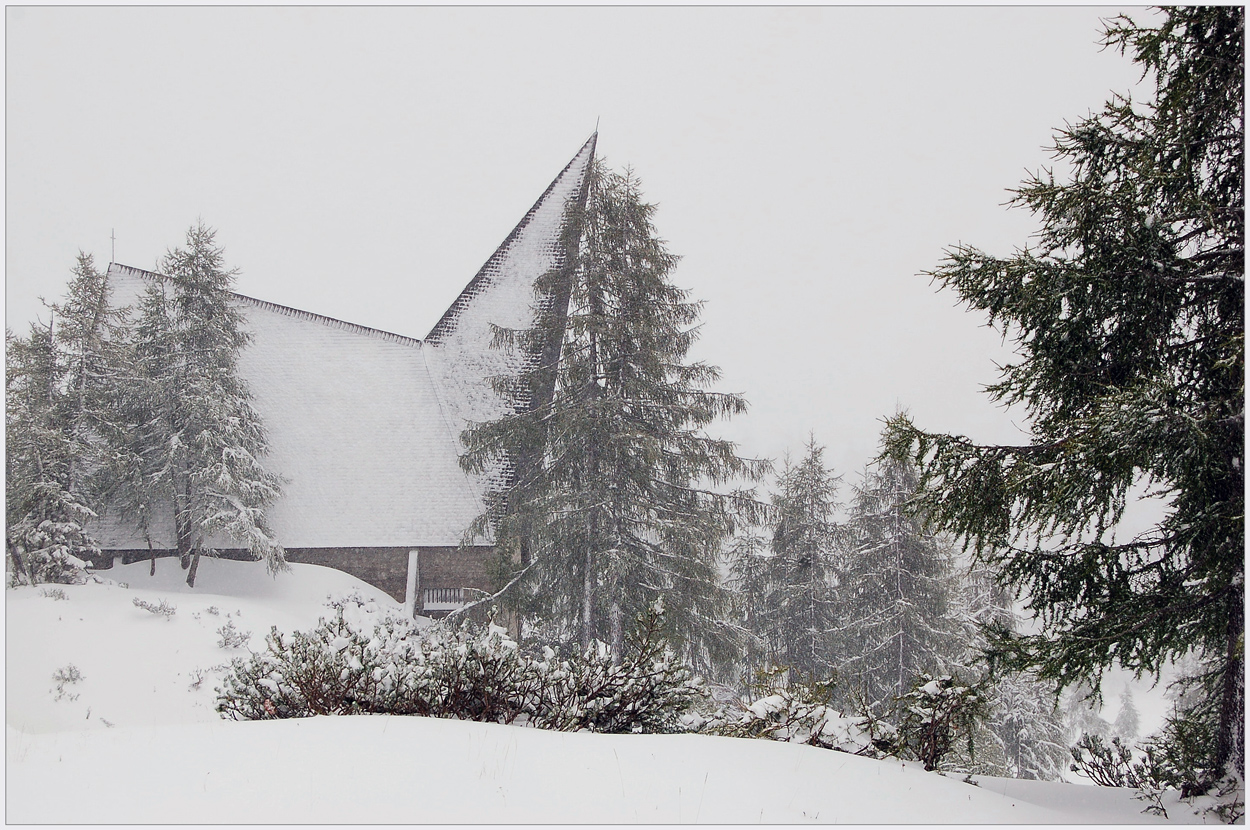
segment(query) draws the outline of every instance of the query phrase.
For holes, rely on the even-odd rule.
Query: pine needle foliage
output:
[[[669,631],[697,664],[710,665],[734,654],[737,631],[723,623],[726,597],[717,582],[716,555],[738,512],[754,508],[749,492],[720,490],[735,480],[759,477],[764,465],[737,457],[733,443],[708,437],[702,429],[714,420],[746,411],[742,397],[706,390],[719,377],[715,367],[685,358],[696,337],[701,305],[672,284],[670,274],[676,262],[651,222],[656,207],[643,201],[640,182],[632,172],[614,173],[598,160],[590,172],[587,201],[566,224],[575,258],[538,281],[537,324],[527,332],[498,331],[498,340],[517,342],[539,358],[517,383],[499,387],[523,403],[512,415],[465,430],[463,467],[479,473],[502,457],[512,464],[512,481],[470,532],[493,528],[497,545],[512,565],[508,600],[528,618],[557,623],[587,646],[595,639],[608,640],[620,654],[624,624],[662,596]],[[541,357],[554,337],[562,344],[557,365]],[[568,312],[549,298],[569,296]]]
[[[1114,662],[1146,675],[1193,650],[1213,667],[1210,756],[1193,774],[1210,787],[1228,764],[1244,769],[1243,611],[1244,582],[1244,9],[1237,7],[1176,7],[1161,10],[1162,24],[1150,29],[1121,16],[1108,24],[1103,43],[1130,55],[1156,87],[1153,100],[1141,104],[1117,95],[1100,112],[1058,131],[1053,154],[1070,171],[1062,181],[1046,170],[1027,179],[1012,202],[1031,211],[1043,222],[1032,246],[1002,259],[968,246],[956,246],[931,276],[973,308],[983,310],[1015,345],[1019,355],[989,390],[994,400],[1023,406],[1031,420],[1032,439],[1023,446],[981,446],[963,437],[923,432],[902,416],[890,421],[887,455],[914,458],[922,469],[923,506],[937,527],[958,534],[1025,596],[1044,629],[1039,635],[1003,635],[994,644],[1001,661],[1065,685],[1092,679]],[[1167,502],[1166,517],[1144,533],[1122,540],[1113,533],[1134,484],[1145,481]]]

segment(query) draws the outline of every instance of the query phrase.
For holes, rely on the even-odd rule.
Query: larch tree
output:
[[[73,471],[80,449],[74,436],[72,412],[64,388],[66,370],[54,343],[53,325],[33,324],[28,338],[18,338],[6,330],[6,544],[12,579],[18,583],[79,582],[85,559],[100,549],[83,527],[95,514],[84,495],[73,488]]]
[[[915,678],[924,671],[937,677],[956,667],[967,643],[956,618],[958,588],[950,544],[928,528],[914,505],[920,475],[908,461],[886,458],[869,467],[855,492],[847,522],[848,550],[839,575],[838,604],[842,619],[837,631],[840,674],[844,685],[878,710],[892,710],[895,699],[909,692]]]
[[[8,337],[6,384],[8,450],[6,476],[8,547],[18,577],[30,581],[65,581],[79,578],[82,562],[100,550],[84,526],[96,513],[98,478],[116,422],[111,404],[122,359],[118,347],[118,313],[111,308],[107,274],[98,271],[91,256],[80,251],[62,304],[49,304],[49,324],[34,324],[28,338]]]
[[[1244,9],[1239,7],[1176,7],[1161,10],[1157,28],[1117,17],[1105,30],[1104,43],[1129,54],[1155,88],[1151,100],[1140,103],[1116,96],[1102,110],[1058,131],[1053,151],[1065,178],[1044,171],[1027,179],[1012,199],[1042,220],[1032,245],[1004,259],[965,245],[951,249],[932,276],[1010,337],[1019,355],[990,390],[995,400],[1023,406],[1031,422],[1031,440],[1019,446],[980,445],[964,437],[924,432],[901,416],[890,423],[888,452],[916,460],[923,472],[923,505],[936,526],[962,538],[1027,600],[1042,629],[1037,633],[1002,632],[993,645],[1002,663],[1062,684],[1097,683],[1104,669],[1117,663],[1141,675],[1157,675],[1168,662],[1194,652],[1204,663],[1201,700],[1182,714],[1188,734],[1206,734],[1189,774],[1188,792],[1207,791],[1228,772],[1244,770]],[[1115,534],[1133,486],[1144,483],[1165,503],[1163,518],[1142,534]]]
[[[735,657],[740,633],[727,624],[727,600],[716,570],[716,556],[739,511],[750,511],[754,504],[748,492],[724,489],[737,480],[759,477],[763,465],[738,457],[731,442],[710,438],[702,429],[716,419],[746,411],[742,397],[706,390],[720,374],[713,366],[687,360],[701,307],[669,280],[678,258],[669,253],[651,221],[656,207],[643,201],[639,180],[632,172],[614,173],[599,160],[591,170],[586,206],[566,227],[576,236],[576,260],[538,281],[538,296],[568,291],[568,313],[540,301],[535,327],[524,332],[498,332],[500,339],[519,340],[540,356],[553,337],[562,344],[557,363],[542,358],[508,391],[532,403],[503,418],[465,430],[463,466],[481,472],[501,456],[514,462],[511,485],[496,497],[474,531],[493,526],[497,547],[511,558],[504,594],[523,613],[576,637],[585,646],[602,639],[619,655],[626,626],[658,597],[664,602],[666,624],[697,666],[705,668]],[[548,401],[534,392],[546,386],[554,390]]]
[[[797,463],[786,462],[777,482],[777,490],[772,499],[770,557],[768,561],[766,612],[772,640],[772,659],[801,676],[808,675],[821,681],[829,678],[836,667],[833,638],[840,610],[835,596],[839,558],[840,529],[836,523],[838,477],[823,463],[824,448],[810,435],[802,460]]]
[[[156,522],[171,521],[176,548],[189,585],[193,587],[201,554],[216,554],[217,538],[245,548],[273,572],[286,568],[284,551],[267,527],[266,508],[280,493],[280,480],[261,465],[268,444],[261,419],[251,406],[249,390],[237,371],[238,355],[249,339],[229,291],[236,273],[225,269],[222,249],[215,243],[215,232],[201,223],[189,229],[185,247],[170,250],[159,265],[166,278],[151,285],[141,299],[131,332],[135,374],[123,406],[131,426],[130,441],[122,455],[113,498],[143,528],[150,530]]]

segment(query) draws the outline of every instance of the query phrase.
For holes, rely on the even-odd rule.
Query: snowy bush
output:
[[[663,605],[658,599],[639,618],[619,662],[614,661],[610,650],[601,643],[594,644],[576,659],[558,662],[551,648],[544,649],[543,659],[532,661],[542,680],[537,708],[532,717],[536,726],[564,731],[585,730],[600,732],[639,732],[654,733],[687,731],[695,724],[689,719],[690,710],[707,699],[706,689],[673,654],[662,639]]]
[[[162,599],[157,603],[148,602],[137,597],[132,598],[133,605],[158,616],[162,616],[168,619],[176,613],[176,606],[169,605],[166,600]]]
[[[560,660],[549,646],[539,655],[524,654],[503,628],[496,625],[451,627],[438,626],[420,633],[410,621],[386,615],[379,621],[360,614],[357,604],[338,603],[334,616],[311,631],[286,636],[273,628],[261,653],[233,661],[218,692],[217,710],[230,719],[273,719],[328,714],[376,713],[422,715],[501,723],[515,723],[565,731],[636,732],[681,731],[681,717],[702,695],[701,685],[680,665],[659,637],[662,610],[657,606],[643,616],[625,654],[618,660],[600,643],[571,659]]]
[[[1158,764],[1153,748],[1147,747],[1142,757],[1135,758],[1132,748],[1117,736],[1107,745],[1099,735],[1083,734],[1077,744],[1070,749],[1074,762],[1069,769],[1101,786],[1112,787],[1126,787],[1139,790],[1139,798],[1152,804],[1145,811],[1168,817],[1161,796],[1166,787],[1160,779]]]
[[[83,678],[79,669],[71,663],[54,671],[52,678],[56,686],[55,700],[60,700],[64,698],[72,701],[77,699],[78,695],[67,692],[66,687],[80,682]]]
[[[784,685],[776,682],[787,673],[786,668],[760,672],[755,691],[764,693],[748,704],[743,704],[743,711],[737,719],[711,727],[710,731],[733,737],[763,738],[787,742],[799,743],[871,757],[880,757],[893,752],[896,731],[892,725],[873,716],[867,709],[856,715],[848,715],[832,706],[834,683],[829,681],[792,682]]]
[[[967,740],[969,757],[973,755],[972,736],[976,720],[982,713],[984,706],[981,694],[973,687],[962,685],[951,675],[936,677],[921,673],[911,692],[899,699],[901,715],[899,725],[899,750],[923,763],[926,770],[931,771],[938,769],[943,759],[961,738]]]
[[[1164,806],[1164,796],[1169,790],[1182,802],[1188,804],[1194,814],[1210,820],[1229,824],[1243,822],[1245,810],[1245,787],[1241,771],[1230,764],[1224,776],[1211,785],[1196,786],[1193,767],[1177,765],[1176,751],[1194,736],[1180,736],[1185,740],[1177,741],[1175,735],[1170,735],[1171,740],[1146,740],[1136,750],[1117,736],[1106,741],[1100,735],[1085,733],[1070,750],[1072,758],[1071,770],[1100,786],[1138,789],[1138,798],[1149,805],[1145,811],[1167,818],[1168,813]],[[1166,728],[1177,731],[1175,715]]]
[[[62,589],[56,588],[45,589],[40,592],[41,596],[55,600],[62,601],[68,600],[68,596]]]
[[[217,632],[219,634],[218,647],[225,649],[232,649],[244,646],[249,642],[252,633],[248,631],[240,631],[236,629],[232,620],[228,620],[226,624],[218,629]]]

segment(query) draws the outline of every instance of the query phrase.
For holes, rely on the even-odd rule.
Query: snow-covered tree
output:
[[[981,561],[974,560],[956,566],[961,581],[958,603],[963,624],[964,653],[958,660],[962,672],[983,676],[982,687],[986,696],[985,718],[977,725],[975,758],[969,760],[970,767],[984,774],[1046,780],[1060,780],[1070,758],[1066,725],[1054,686],[1026,673],[990,673],[984,659],[988,631],[1015,631],[1022,623],[1014,610],[1011,593]]]
[[[772,500],[771,522],[772,530],[764,619],[771,641],[773,660],[803,675],[825,680],[837,668],[833,640],[839,612],[836,593],[840,530],[834,522],[838,479],[823,461],[824,448],[810,436],[803,457],[797,464],[786,462]]]
[[[1063,719],[1059,711],[1053,687],[1039,682],[1028,674],[1016,673],[1001,677],[990,686],[987,725],[1001,747],[1005,766],[1004,774],[1011,777],[1039,780],[1061,780],[1070,757]]]
[[[86,558],[100,549],[82,526],[95,514],[82,493],[73,488],[72,474],[80,449],[74,437],[72,412],[64,391],[65,366],[58,358],[51,325],[33,324],[28,338],[18,338],[6,330],[6,545],[13,581],[26,583],[79,581]]]
[[[1112,727],[1101,715],[1101,703],[1091,686],[1087,684],[1077,684],[1065,689],[1060,699],[1060,707],[1065,727],[1065,742],[1069,747],[1074,745],[1086,734],[1106,738],[1111,737]]]
[[[912,464],[904,460],[882,458],[864,472],[863,482],[856,490],[848,521],[851,543],[841,574],[838,595],[841,621],[836,636],[841,657],[839,671],[845,684],[876,708],[891,709],[894,700],[908,692],[919,673],[944,674],[955,667],[967,648],[966,636],[957,619],[957,585],[950,544],[928,528],[913,504],[920,477]]]
[[[1120,697],[1120,709],[1112,725],[1111,734],[1118,737],[1126,744],[1130,745],[1138,738],[1140,725],[1138,712],[1134,703],[1131,688],[1126,684],[1125,688]]]
[[[34,325],[27,339],[7,335],[6,428],[8,449],[6,475],[8,549],[18,577],[27,581],[73,581],[81,577],[82,562],[100,550],[83,526],[95,514],[98,484],[94,479],[114,428],[112,401],[117,370],[122,361],[117,348],[117,313],[110,308],[108,277],[97,270],[90,255],[79,252],[64,302],[49,305],[49,323]]]
[[[261,466],[268,445],[261,419],[251,405],[248,387],[237,371],[238,354],[248,341],[240,311],[233,305],[229,291],[235,272],[224,269],[222,249],[215,243],[215,232],[201,223],[189,229],[185,248],[170,249],[160,265],[167,278],[151,285],[141,299],[131,332],[135,373],[122,405],[132,427],[129,444],[122,449],[113,495],[120,508],[147,529],[156,521],[168,521],[162,510],[170,510],[178,555],[192,587],[201,554],[214,552],[215,536],[247,549],[273,572],[286,568],[284,552],[267,527],[265,509],[279,495],[280,480]]]
[[[901,416],[890,424],[889,452],[917,460],[924,472],[924,507],[938,527],[962,537],[1024,595],[1042,627],[1040,632],[1007,636],[995,645],[1004,659],[1064,685],[1097,680],[1112,663],[1156,677],[1168,662],[1197,649],[1211,669],[1205,680],[1208,758],[1193,769],[1195,792],[1244,767],[1244,132],[1244,11],[1243,7],[1166,7],[1156,29],[1120,17],[1108,24],[1103,42],[1131,54],[1155,90],[1145,104],[1116,96],[1103,110],[1059,131],[1054,150],[1067,179],[1045,170],[1024,183],[1013,202],[1034,212],[1043,224],[1030,246],[1002,259],[965,245],[954,248],[932,275],[1012,338],[1019,355],[990,390],[995,399],[1023,406],[1033,435],[1021,446],[980,446],[964,437],[926,433]],[[1114,532],[1134,486],[1144,482],[1166,503],[1163,519],[1141,534],[1117,537]]]
[[[528,332],[500,332],[500,337],[521,340],[540,358],[511,392],[528,403],[509,416],[465,431],[465,468],[481,471],[502,455],[515,463],[512,485],[492,503],[488,516],[500,550],[514,559],[509,591],[524,614],[559,623],[584,644],[603,638],[620,654],[625,625],[658,597],[663,597],[667,625],[697,665],[735,657],[740,644],[727,620],[727,599],[716,574],[716,555],[734,523],[735,511],[752,507],[747,494],[721,491],[734,479],[758,477],[763,465],[739,458],[732,443],[707,437],[702,428],[717,418],[746,411],[742,397],[705,390],[719,375],[714,367],[685,359],[695,338],[700,306],[669,281],[676,259],[657,236],[652,221],[655,207],[643,201],[638,178],[631,172],[616,174],[599,162],[592,168],[585,211],[566,226],[577,236],[575,261],[539,281],[539,295],[569,293],[567,317],[553,303],[539,303],[537,324]],[[554,332],[563,334],[558,366],[541,357]],[[555,390],[548,400],[540,393],[549,382]]]
[[[743,652],[745,675],[749,680],[750,669],[773,660],[769,645],[775,640],[771,627],[776,616],[770,611],[773,587],[769,579],[771,572],[768,540],[749,526],[731,539],[726,550],[728,566],[728,587],[733,593],[733,605],[736,611],[735,617],[749,636]]]
[[[80,252],[63,302],[51,306],[56,322],[55,340],[65,365],[65,391],[73,417],[72,432],[78,447],[71,474],[74,485],[90,492],[97,498],[108,483],[97,480],[106,468],[111,449],[119,440],[124,427],[119,418],[118,401],[122,385],[127,382],[129,357],[124,336],[125,311],[112,305],[112,288],[107,271],[98,271],[91,255]]]

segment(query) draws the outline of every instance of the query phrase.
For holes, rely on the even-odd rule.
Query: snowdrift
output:
[[[413,717],[347,717],[240,723],[219,720],[212,707],[218,667],[250,648],[260,648],[271,624],[287,631],[311,626],[328,613],[327,598],[357,592],[377,614],[400,613],[399,605],[379,591],[345,574],[316,566],[296,564],[291,572],[271,579],[260,564],[210,560],[201,563],[198,588],[187,590],[175,560],[161,560],[153,578],[146,562],[101,573],[106,583],[6,590],[6,817],[9,822],[102,823],[234,822],[333,823],[417,822],[422,823],[678,823],[1138,823],[1157,822],[1128,791],[1055,783],[978,778],[978,787],[898,761],[877,761],[812,747],[696,735],[598,735]],[[223,627],[252,635],[246,646],[223,647]],[[176,607],[172,616],[144,610],[135,601]],[[1179,807],[1170,811],[1173,821],[1195,818]],[[70,665],[81,679],[65,681]]]

